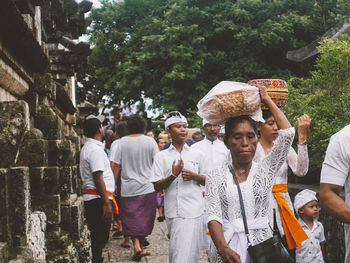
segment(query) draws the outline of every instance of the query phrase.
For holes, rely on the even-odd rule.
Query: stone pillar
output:
[[[26,246],[26,235],[28,228],[28,222],[30,211],[30,205],[29,182],[29,167],[16,167],[9,169],[5,179],[7,186],[7,193],[8,213],[7,215],[8,219],[7,226],[8,224],[9,237],[13,238],[9,244],[10,247],[17,246]]]

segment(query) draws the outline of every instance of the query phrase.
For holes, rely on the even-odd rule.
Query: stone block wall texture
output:
[[[0,242],[8,242],[7,220],[7,200],[6,179],[6,175],[8,171],[8,170],[4,168],[0,169],[0,187],[1,185],[0,189]]]
[[[81,198],[81,185],[78,168],[81,143],[77,120],[75,104],[69,95],[73,88],[73,81],[79,81],[85,74],[84,66],[89,52],[83,55],[72,50],[75,45],[59,44],[62,34],[69,38],[69,42],[83,34],[86,27],[83,14],[75,0],[56,1],[52,6],[50,1],[27,1],[1,0],[0,20],[19,34],[6,32],[1,36],[0,45],[0,195],[0,263],[86,262],[91,262],[89,235],[84,219],[83,202]],[[62,59],[67,53],[77,57],[74,61],[68,62]],[[83,19],[79,21],[72,19],[77,15]],[[49,28],[50,34],[42,34],[39,32],[48,32],[45,27]],[[51,29],[51,24],[61,29],[56,32],[56,27]]]
[[[0,102],[0,131],[1,129],[0,138],[0,168],[3,167],[3,168],[10,167],[14,162],[18,152],[19,146],[21,144],[25,131],[29,129],[30,122],[29,121],[29,108],[27,103],[23,101],[16,101],[12,102]]]
[[[29,218],[29,223],[27,233],[27,243],[29,248],[33,253],[33,258],[37,260],[41,260],[45,261],[46,259],[45,233],[46,229],[46,217],[45,213],[37,211],[33,213],[32,212]]]
[[[29,167],[16,167],[14,168],[10,168],[6,176],[8,213],[7,212],[8,220],[7,224],[9,233],[7,234],[12,237],[12,242],[8,245],[15,246],[24,246],[26,241],[25,237],[27,232],[28,227],[28,223],[30,212],[30,205],[29,182]]]
[[[20,148],[17,164],[19,166],[38,167],[43,166],[47,166],[48,164],[48,143],[46,140],[40,139],[24,139],[24,140]]]
[[[50,107],[40,93],[36,93],[36,96],[30,96],[36,99],[29,108],[26,101],[0,102],[0,128],[5,131],[0,134],[0,147],[5,150],[0,151],[0,185],[5,187],[0,187],[0,243],[0,263],[7,262],[91,262],[89,234],[84,218],[83,201],[81,197],[81,183],[78,168],[79,164],[80,138],[73,130],[67,138],[63,134],[65,123]]]

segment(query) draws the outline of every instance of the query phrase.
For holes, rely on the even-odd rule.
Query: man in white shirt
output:
[[[202,174],[207,170],[204,155],[200,152],[189,147],[185,142],[187,134],[187,119],[178,112],[174,112],[169,114],[165,123],[165,127],[172,138],[172,143],[168,149],[162,151],[155,155],[153,166],[153,177],[151,180],[154,184],[156,191],[165,190],[164,204],[167,227],[170,235],[169,250],[169,261],[172,263],[194,263],[199,261],[200,255],[200,248],[203,235],[202,218],[204,211],[204,200],[200,186],[205,184],[205,178]]]
[[[112,217],[112,209],[113,205],[111,203],[113,191],[114,193],[115,183],[113,173],[110,167],[109,159],[104,151],[104,146],[101,141],[104,134],[104,130],[102,124],[104,116],[99,116],[89,115],[84,122],[84,134],[87,138],[85,143],[81,150],[80,157],[80,171],[82,182],[84,206],[88,225],[91,235],[92,263],[99,263],[103,262],[102,253],[103,248],[108,241]]]
[[[203,153],[206,157],[209,164],[209,169],[213,169],[217,167],[222,165],[228,156],[229,151],[225,145],[222,141],[218,139],[218,134],[220,131],[220,126],[215,124],[210,123],[203,119],[203,130],[205,134],[205,139],[196,143],[190,146],[191,148],[196,149]]]
[[[205,139],[192,145],[191,144],[191,148],[195,149],[203,153],[206,158],[207,165],[209,170],[215,169],[216,167],[220,167],[225,161],[228,157],[229,151],[225,145],[224,142],[218,139],[218,135],[220,131],[220,126],[216,124],[210,123],[203,118],[203,130],[205,134]],[[208,250],[210,242],[210,237],[205,233],[208,232],[206,216],[203,216],[203,237],[202,250]],[[201,187],[204,192],[205,187]]]
[[[348,125],[332,136],[329,143],[323,164],[321,173],[320,196],[321,205],[326,211],[328,213],[332,215],[342,222],[344,222],[346,252],[345,261],[346,263],[350,263],[350,187],[350,125]],[[345,201],[338,195],[344,187],[345,189]]]

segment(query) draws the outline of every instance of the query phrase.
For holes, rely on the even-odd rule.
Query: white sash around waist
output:
[[[248,252],[248,243],[247,238],[245,234],[243,219],[239,218],[232,221],[226,221],[225,219],[222,226],[225,239],[230,248],[240,255],[241,262],[246,263],[250,262],[250,258]],[[261,217],[251,220],[247,220],[248,230],[265,229],[269,227],[269,221],[267,217]]]

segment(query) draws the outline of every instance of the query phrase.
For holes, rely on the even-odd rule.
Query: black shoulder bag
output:
[[[234,180],[237,187],[239,198],[242,216],[246,235],[248,243],[248,252],[251,258],[253,263],[293,263],[295,262],[289,254],[287,250],[282,243],[278,230],[275,224],[273,231],[273,237],[270,238],[254,246],[250,243],[249,238],[249,233],[248,229],[246,216],[243,201],[243,199],[238,180],[233,169],[230,164],[229,168]]]

